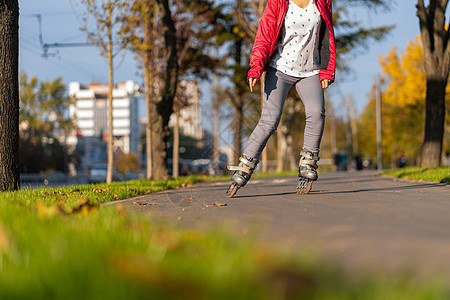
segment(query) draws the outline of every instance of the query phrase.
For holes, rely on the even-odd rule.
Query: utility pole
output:
[[[217,103],[215,104],[214,105],[214,120],[215,124],[214,125],[213,146],[213,161],[214,165],[218,167],[219,166],[220,158],[219,142],[220,126],[220,109],[218,103]]]
[[[220,126],[220,94],[219,96],[220,90],[220,80],[218,76],[216,76],[216,80],[215,95],[214,103],[212,104],[213,108],[214,118],[214,124],[213,145],[213,158],[214,168],[218,168],[220,160],[219,142]]]
[[[381,101],[380,80],[378,77],[377,82],[375,89],[376,103],[376,124],[377,146],[377,167],[378,171],[383,169],[382,162],[382,128]]]
[[[73,47],[79,47],[94,46],[94,44],[93,43],[85,42],[63,43],[45,43],[43,38],[42,21],[42,15],[40,14],[36,14],[32,16],[34,16],[38,19],[39,27],[39,41],[44,54],[40,55],[45,58],[52,56],[52,57],[57,55],[57,52],[51,53],[49,52],[50,48],[54,48]]]

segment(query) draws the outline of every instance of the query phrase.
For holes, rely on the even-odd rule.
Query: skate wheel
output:
[[[312,181],[308,179],[301,179],[298,185],[296,194],[309,194],[310,191],[312,187]]]
[[[227,192],[227,196],[228,198],[232,198],[236,193],[239,188],[240,187],[235,184],[232,184],[229,188]]]

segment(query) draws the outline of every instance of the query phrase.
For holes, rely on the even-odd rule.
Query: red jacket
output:
[[[282,27],[289,4],[289,0],[269,0],[261,18],[252,51],[250,62],[250,69],[248,73],[247,82],[249,78],[260,78],[264,70],[265,65],[273,53],[277,44],[280,31]],[[319,51],[321,57],[320,80],[327,79],[334,81],[335,77],[336,53],[333,25],[331,0],[312,0],[318,9],[323,21],[326,26],[321,26],[320,32]]]

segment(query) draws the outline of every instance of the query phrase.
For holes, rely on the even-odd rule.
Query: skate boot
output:
[[[300,154],[299,169],[299,182],[297,188],[297,194],[308,194],[310,191],[312,186],[312,182],[318,180],[318,175],[316,169],[318,168],[317,161],[319,161],[319,152],[313,152],[305,150],[302,150]]]
[[[258,161],[251,158],[245,156],[240,157],[240,162],[238,166],[227,166],[228,170],[235,171],[232,176],[232,182],[226,193],[227,197],[232,198],[236,193],[238,189],[246,185],[246,184],[250,179],[252,174],[258,163]]]

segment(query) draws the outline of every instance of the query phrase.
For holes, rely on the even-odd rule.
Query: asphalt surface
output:
[[[149,215],[153,218],[174,222],[180,226],[200,230],[217,226],[229,226],[237,231],[257,239],[263,245],[270,245],[288,252],[306,252],[315,253],[321,259],[329,260],[349,270],[366,270],[372,272],[408,271],[427,276],[435,274],[450,275],[450,185],[400,180],[378,176],[372,170],[362,172],[340,172],[321,175],[309,195],[296,195],[297,177],[254,178],[231,199],[225,197],[225,192],[230,182],[207,182],[185,188],[138,197],[131,199],[120,201],[127,211]]]

